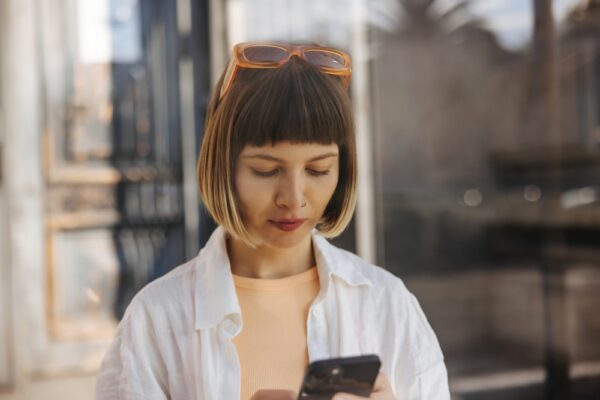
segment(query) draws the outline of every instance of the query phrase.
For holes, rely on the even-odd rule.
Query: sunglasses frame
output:
[[[233,56],[228,65],[224,79],[221,87],[219,99],[220,101],[228,91],[240,68],[252,68],[256,69],[267,68],[277,68],[288,62],[292,56],[296,56],[310,63],[306,58],[305,52],[310,51],[320,51],[333,53],[339,56],[343,59],[343,68],[332,68],[313,64],[322,71],[327,74],[341,77],[345,88],[349,87],[350,80],[352,72],[352,64],[350,56],[346,53],[338,49],[329,47],[323,47],[315,45],[294,45],[277,42],[268,42],[246,42],[235,45],[233,49]],[[266,46],[279,48],[286,51],[286,56],[281,60],[274,62],[255,62],[247,59],[245,55],[245,50],[252,47],[259,47]]]

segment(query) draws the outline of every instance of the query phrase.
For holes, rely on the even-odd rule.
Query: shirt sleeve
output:
[[[447,372],[444,362],[440,362],[431,368],[416,376],[409,388],[407,397],[399,397],[399,399],[420,400],[450,400],[450,394],[448,385]]]
[[[406,314],[410,315],[409,322],[409,333],[411,353],[409,357],[411,368],[407,368],[402,371],[403,376],[396,376],[398,392],[396,395],[398,399],[407,400],[450,400],[450,394],[447,373],[443,355],[436,336],[420,306],[417,299],[409,293],[408,309]],[[408,354],[400,354],[399,357],[406,357]]]
[[[116,335],[103,361],[96,387],[96,400],[165,400],[169,399],[167,388],[167,372],[159,350],[157,339],[152,325],[150,316],[145,308],[136,303],[133,299],[117,329]]]

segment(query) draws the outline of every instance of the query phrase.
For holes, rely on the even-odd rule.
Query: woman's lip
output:
[[[280,223],[291,223],[302,222],[306,219],[296,218],[294,219],[286,219],[274,220],[270,220],[271,222]]]
[[[305,220],[301,219],[299,220],[278,220],[276,221],[272,220],[268,220],[279,229],[288,232],[293,231],[300,227],[303,224]]]

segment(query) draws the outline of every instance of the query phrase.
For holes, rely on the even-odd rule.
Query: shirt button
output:
[[[317,317],[321,317],[322,313],[321,309],[316,307],[312,310],[312,312],[313,316]]]
[[[236,328],[235,324],[231,321],[230,320],[226,320],[224,321],[223,321],[221,326],[222,328],[228,335],[233,336],[235,332]]]

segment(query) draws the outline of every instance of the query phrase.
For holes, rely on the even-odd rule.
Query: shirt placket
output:
[[[327,328],[323,309],[325,300],[321,300],[313,303],[309,310],[307,321],[307,344],[309,360],[312,362],[313,360],[329,358],[329,352],[327,344]]]
[[[236,347],[232,339],[240,332],[241,327],[228,318],[222,323],[222,337],[224,341],[224,346],[227,355],[226,357],[229,374],[226,378],[225,382],[229,392],[228,395],[222,398],[240,399],[241,387],[241,367]]]
[[[203,347],[203,354],[210,354],[210,357],[202,357],[204,373],[203,376],[205,381],[202,382],[204,398],[211,399],[240,399],[240,377],[241,377],[239,360],[235,345],[232,340],[238,330],[235,324],[231,320],[226,319],[217,326],[216,337],[218,343],[216,347],[214,342],[208,341]]]

